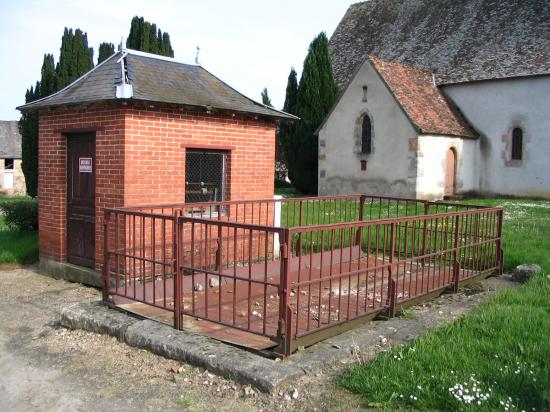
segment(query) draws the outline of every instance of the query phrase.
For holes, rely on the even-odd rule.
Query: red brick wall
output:
[[[233,200],[272,198],[274,189],[275,122],[241,118],[226,115],[186,112],[175,109],[148,110],[128,109],[126,118],[125,197],[125,205],[149,203],[183,202],[185,198],[185,148],[222,148],[231,149],[228,158],[228,178],[229,196]]]
[[[124,115],[119,108],[110,106],[103,108],[44,111],[40,112],[39,131],[39,239],[40,255],[58,261],[66,261],[66,199],[67,183],[66,176],[67,138],[59,129],[78,129],[97,128],[96,135],[96,262],[102,261],[103,248],[102,237],[103,208],[123,206],[123,191]]]
[[[271,120],[255,120],[248,116],[237,116],[191,112],[168,108],[155,108],[143,109],[111,105],[99,108],[42,111],[40,115],[39,160],[39,177],[40,221],[39,240],[41,256],[62,262],[66,260],[66,159],[67,155],[66,136],[59,130],[96,128],[96,269],[100,270],[103,259],[103,208],[150,203],[184,202],[185,197],[185,147],[229,149],[228,164],[228,177],[229,199],[234,200],[272,198],[274,189],[275,122]]]

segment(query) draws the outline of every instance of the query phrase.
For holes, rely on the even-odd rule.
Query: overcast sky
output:
[[[199,60],[201,65],[244,94],[256,100],[260,100],[260,91],[266,86],[275,108],[282,108],[287,78],[291,66],[295,67],[299,74],[310,42],[317,33],[324,31],[330,36],[352,1],[348,0],[240,0],[226,1],[202,0],[198,1],[140,0],[0,0],[0,120],[19,120],[20,114],[14,107],[24,103],[25,90],[38,80],[44,53],[53,53],[57,62],[64,27],[80,28],[88,34],[89,46],[94,47],[94,64],[97,63],[98,45],[105,40],[117,44],[128,35],[131,18],[137,14],[170,34],[176,60],[193,63],[196,52],[196,45],[200,46]]]

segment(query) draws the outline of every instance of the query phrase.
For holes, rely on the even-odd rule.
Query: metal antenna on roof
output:
[[[195,63],[198,65],[200,65],[199,60],[200,47],[197,44],[196,48],[197,52],[196,51]]]

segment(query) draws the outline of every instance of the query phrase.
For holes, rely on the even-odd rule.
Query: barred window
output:
[[[225,200],[227,157],[227,152],[201,149],[186,149],[186,176],[185,199],[186,203],[202,202],[221,201]]]
[[[512,132],[512,148],[511,159],[514,160],[522,160],[523,132],[521,128],[514,128]]]

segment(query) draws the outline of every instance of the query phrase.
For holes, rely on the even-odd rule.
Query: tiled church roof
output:
[[[543,74],[550,74],[550,2],[545,0],[371,0],[351,5],[330,39],[330,50],[336,80],[342,89],[349,82],[357,67],[371,54],[386,60],[429,69],[435,72],[437,84]]]
[[[473,138],[478,136],[457,109],[434,83],[433,75],[430,71],[383,60],[369,55],[369,60],[380,75],[393,95],[420,134],[439,134]]]

